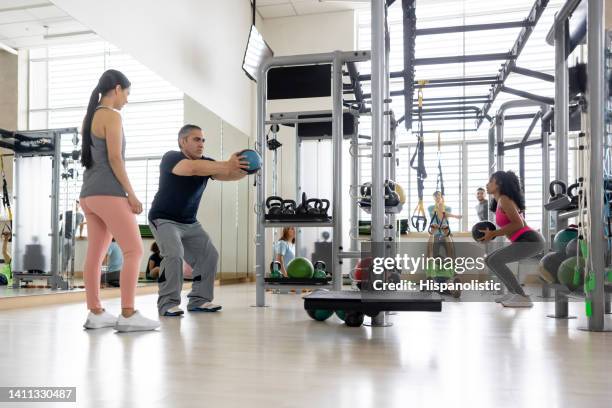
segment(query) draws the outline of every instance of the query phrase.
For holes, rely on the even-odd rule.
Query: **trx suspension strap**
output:
[[[433,232],[433,227],[437,226],[441,234],[448,237],[451,234],[450,227],[446,214],[446,208],[444,201],[445,192],[441,162],[441,135],[438,131],[437,150],[438,172],[436,184],[436,191],[441,194],[442,204],[441,209],[436,202],[428,231],[431,235]],[[441,218],[437,215],[441,210]]]
[[[418,120],[417,143],[414,153],[410,161],[410,167],[416,171],[417,187],[419,200],[413,212],[411,220],[412,225],[417,231],[421,232],[425,230],[427,225],[427,219],[423,203],[424,181],[427,176],[424,160],[424,139],[422,113],[423,101],[423,93],[422,88],[428,81],[419,81],[418,98]],[[416,158],[417,162],[416,167],[414,164]]]
[[[439,131],[438,133],[437,154],[438,168],[438,172],[436,186],[436,191],[439,191],[443,197],[445,196],[445,192],[444,185],[442,169],[441,164],[441,136]]]

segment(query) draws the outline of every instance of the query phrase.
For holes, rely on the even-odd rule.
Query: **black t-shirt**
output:
[[[162,257],[157,253],[153,253],[149,258],[146,269],[146,276],[149,276],[150,272],[149,262],[152,261],[154,262],[154,267],[157,267],[161,265],[161,263]]]
[[[187,158],[181,151],[169,151],[163,157],[160,164],[159,188],[154,198],[148,217],[151,222],[157,219],[166,219],[181,223],[191,224],[196,222],[196,216],[200,201],[210,176],[178,176],[172,173],[172,169],[182,160]],[[214,161],[214,159],[202,156],[201,160],[207,160]]]

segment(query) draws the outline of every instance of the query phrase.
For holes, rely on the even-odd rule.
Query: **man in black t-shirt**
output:
[[[184,312],[179,308],[183,277],[183,260],[193,268],[193,278],[192,289],[188,295],[189,301],[187,307],[188,311],[197,312],[216,312],[222,307],[212,303],[215,279],[219,255],[210,238],[195,217],[203,193],[209,180],[224,181],[239,180],[245,176],[248,163],[235,152],[228,161],[216,161],[203,155],[205,139],[201,128],[194,125],[185,125],[179,130],[178,139],[180,151],[169,151],[163,157],[160,164],[160,174],[158,191],[154,198],[148,217],[151,230],[159,247],[162,258],[158,280],[159,288],[158,309],[161,316],[180,316]]]

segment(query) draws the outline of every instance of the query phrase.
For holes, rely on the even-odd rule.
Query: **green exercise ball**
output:
[[[577,238],[578,234],[577,229],[573,228],[567,228],[560,231],[555,235],[553,243],[553,250],[559,252],[565,253],[567,245],[572,239]]]
[[[288,277],[293,278],[308,279],[312,278],[314,273],[314,269],[313,265],[310,260],[302,257],[297,257],[292,260],[286,267]]]
[[[307,310],[307,314],[313,319],[317,321],[324,321],[326,320],[333,315],[334,311],[332,310],[317,309],[313,310]]]
[[[583,258],[579,258],[573,257],[567,259],[560,264],[557,275],[559,282],[560,283],[567,286],[570,290],[574,291],[583,284],[583,274],[585,263]],[[578,265],[578,273],[575,275],[577,263]],[[578,263],[577,259],[581,260]]]

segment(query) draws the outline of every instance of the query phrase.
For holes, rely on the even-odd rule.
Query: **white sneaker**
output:
[[[495,298],[494,301],[497,303],[502,303],[502,302],[510,299],[510,298],[515,295],[511,293],[507,293],[507,294],[502,295]]]
[[[214,304],[211,302],[207,302],[195,308],[188,308],[188,311],[193,312],[216,312],[222,309],[222,306]]]
[[[87,319],[83,326],[86,329],[96,329],[110,327],[114,327],[117,321],[117,317],[105,311],[99,314],[95,314],[90,311],[87,317]]]
[[[117,320],[115,325],[115,329],[119,332],[149,331],[157,329],[160,325],[159,321],[155,320],[149,319],[143,316],[137,311],[133,315],[128,318],[126,318],[122,315],[119,316]]]
[[[507,300],[501,302],[504,307],[531,307],[534,305],[533,304],[530,299],[529,296],[525,296],[517,294],[516,294]]]

